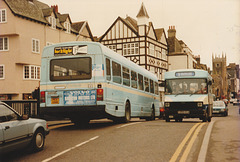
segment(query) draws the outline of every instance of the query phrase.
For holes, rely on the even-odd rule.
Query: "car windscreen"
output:
[[[225,107],[225,103],[222,101],[217,101],[213,102],[213,107]]]
[[[91,73],[92,71],[92,61],[90,57],[85,57],[81,58],[73,58],[59,59],[55,59],[50,61],[50,80],[53,81],[57,81],[76,80],[86,80],[91,79],[92,75]]]

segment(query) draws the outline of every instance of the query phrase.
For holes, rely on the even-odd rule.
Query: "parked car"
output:
[[[230,101],[231,104],[233,104],[234,100],[234,98],[231,98]]]
[[[233,105],[240,105],[240,100],[239,99],[235,99],[233,102]]]
[[[0,102],[0,154],[3,154],[17,149],[29,147],[32,151],[41,151],[44,147],[45,142],[45,138],[49,133],[48,125],[47,124],[45,120],[33,118],[29,118],[28,115],[21,115],[18,113],[12,108],[6,104],[2,102]]]
[[[224,101],[220,100],[221,101],[214,101],[213,104],[213,114],[220,114],[224,116],[228,116],[228,109]]]

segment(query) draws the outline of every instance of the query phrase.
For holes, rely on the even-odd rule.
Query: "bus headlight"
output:
[[[197,103],[198,108],[199,107],[202,107],[204,105],[202,104],[204,103],[201,102]]]
[[[170,103],[169,102],[165,102],[165,107],[170,107]]]

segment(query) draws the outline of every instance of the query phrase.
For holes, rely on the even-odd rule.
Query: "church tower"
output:
[[[218,56],[216,56],[212,55],[212,76],[214,80],[213,88],[213,92],[216,96],[219,99],[223,99],[221,98],[227,97],[227,86],[228,88],[227,79],[227,74],[226,59],[226,55],[222,54],[222,57]]]

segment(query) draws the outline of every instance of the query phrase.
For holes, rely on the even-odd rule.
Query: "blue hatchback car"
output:
[[[27,115],[19,115],[16,111],[6,104],[2,102],[0,102],[0,154],[2,154],[18,149],[23,148],[28,146],[29,147],[34,151],[39,151],[43,149],[44,147],[45,141],[45,137],[49,134],[49,130],[46,121],[41,119],[30,118],[29,119]]]

